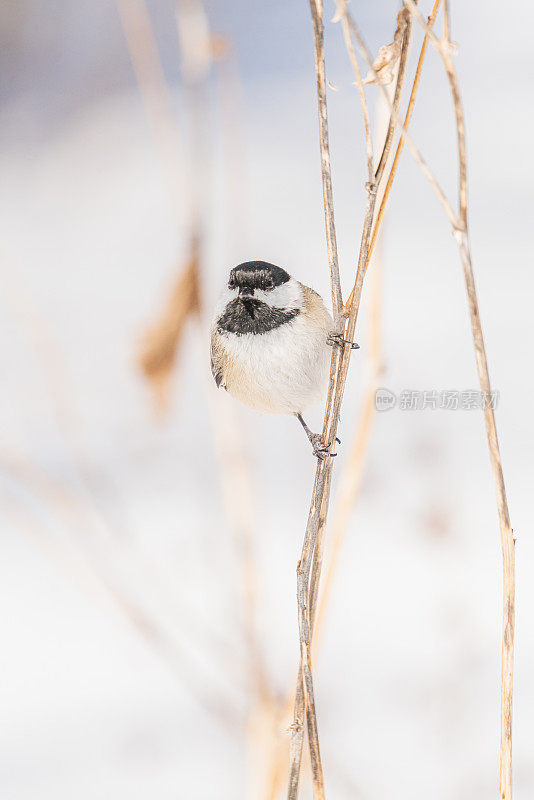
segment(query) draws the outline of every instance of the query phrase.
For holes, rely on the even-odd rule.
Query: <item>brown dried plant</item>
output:
[[[369,117],[359,69],[355,60],[355,69],[365,123],[369,179],[366,185],[366,201],[360,248],[351,306],[347,316],[343,307],[336,240],[331,178],[325,78],[323,9],[322,0],[309,0],[314,31],[320,143],[327,245],[335,327],[345,341],[344,345],[335,349],[332,355],[330,377],[322,435],[324,444],[332,455],[347,375],[362,291],[378,188],[383,177],[395,129],[392,113],[376,171],[373,164],[368,121]],[[290,750],[290,767],[288,800],[295,800],[298,796],[299,781],[305,722],[311,763],[314,798],[320,800],[325,797],[324,781],[320,753],[312,671],[311,644],[322,561],[323,538],[328,508],[333,459],[327,458],[318,461],[303,547],[297,569],[297,590],[300,650],[301,656],[296,691]],[[411,31],[411,18],[407,18],[403,33],[393,105],[394,110],[399,108],[404,82]],[[344,4],[340,5],[338,13],[344,14]]]
[[[374,395],[381,367],[379,326],[380,304],[380,284],[377,264],[371,281],[370,298],[370,358],[368,382],[362,409],[349,450],[349,456],[340,476],[340,488],[331,530],[332,540],[324,583],[320,593],[313,639],[313,655],[317,652],[320,629],[323,624],[327,604],[336,575],[341,548],[348,529],[352,510],[357,498],[369,443],[372,421],[375,413]],[[384,217],[385,208],[402,150],[402,138],[398,145],[374,224],[368,256],[368,263],[371,259],[373,245],[377,240]],[[267,796],[276,798],[281,777],[283,765],[287,759],[287,752],[278,726],[275,731],[278,747],[272,763]],[[361,97],[368,167],[372,176],[373,154],[369,117],[362,80],[356,82]],[[414,106],[427,47],[426,36],[421,49],[404,124],[408,126]],[[291,734],[291,763],[296,764],[296,755],[302,746],[303,730],[294,720],[290,727]],[[294,704],[294,697],[292,693],[284,700],[280,700],[272,711],[274,717],[279,720],[287,719]],[[352,64],[358,77],[359,69],[349,32],[348,24],[345,19],[343,23],[343,33]],[[442,0],[436,0],[431,16],[431,25]],[[302,709],[303,695],[297,692],[298,708]],[[338,11],[332,22],[343,21],[343,15]],[[345,314],[350,309],[353,291],[346,304]],[[291,786],[295,786],[296,780],[294,771]],[[319,553],[316,562],[316,576],[318,571]],[[314,586],[316,592],[318,583],[315,579]]]
[[[340,477],[340,487],[331,528],[331,549],[323,587],[320,594],[314,642],[314,652],[317,648],[320,629],[323,623],[325,609],[334,581],[342,545],[348,530],[353,508],[357,500],[368,447],[373,418],[375,413],[374,398],[381,369],[379,321],[380,293],[376,285],[379,280],[377,263],[374,268],[376,274],[372,276],[370,304],[371,321],[370,332],[370,356],[369,375],[362,410],[349,451],[349,457]],[[402,131],[382,195],[373,226],[368,255],[368,265],[371,261],[375,245],[380,235],[386,208],[404,144]],[[408,128],[412,116],[428,44],[428,38],[425,34],[420,52],[404,121],[404,129]],[[345,43],[355,74],[359,71],[347,21],[340,9],[332,21],[341,21]],[[442,0],[436,0],[429,18],[431,28]],[[345,307],[350,310],[353,294],[351,293]],[[367,134],[368,120],[363,117]],[[369,152],[369,135],[365,136]],[[357,81],[360,92],[364,89]]]
[[[346,308],[348,318],[345,329],[345,339],[352,340],[365,269],[378,234],[403,145],[405,141],[434,189],[451,222],[459,248],[466,284],[481,389],[484,397],[492,397],[472,268],[467,223],[467,174],[464,123],[458,84],[451,55],[452,49],[449,34],[449,10],[445,0],[444,38],[438,39],[431,29],[441,2],[436,0],[427,24],[413,0],[405,0],[398,22],[394,45],[383,50],[381,60],[373,61],[347,8],[346,0],[340,0],[335,20],[342,21],[345,43],[354,68],[363,111],[370,180],[367,186],[368,196],[357,277]],[[322,536],[327,509],[331,470],[331,461],[318,465],[306,535],[298,571],[298,593],[301,664],[297,686],[290,756],[291,762],[288,798],[297,798],[303,735],[303,716],[306,720],[315,799],[324,797],[324,784],[320,756],[312,677],[310,644],[316,610],[317,588],[322,558]],[[429,39],[441,55],[448,77],[454,104],[458,135],[459,179],[459,211],[456,215],[433,174],[407,133]],[[493,410],[489,402],[484,409],[491,460],[495,479],[503,549],[504,583],[503,663],[501,698],[501,795],[503,800],[511,799],[511,725],[514,615],[514,540],[509,518]],[[322,3],[310,0],[315,37],[321,147],[327,240],[335,317],[339,322],[339,270],[337,264],[328,143],[328,129],[324,88],[324,59]],[[393,102],[386,96],[391,111],[388,134],[376,172],[371,174],[369,120],[360,72],[349,32],[354,34],[369,68],[368,82],[382,87],[387,79],[376,71],[399,59],[399,73]],[[404,124],[399,120],[399,104],[412,15],[426,31]],[[347,344],[343,354],[333,354],[331,380],[323,433],[325,443],[331,443],[337,427],[337,419],[348,362]],[[401,129],[400,139],[371,238],[370,234],[378,185],[387,163],[396,125]],[[347,480],[341,504],[341,522],[336,525],[338,542],[347,524],[348,512],[355,492]],[[361,461],[361,442],[357,438],[353,455],[352,473],[357,477]],[[363,415],[361,432],[367,430],[369,416],[368,412]],[[396,53],[402,28],[404,49]],[[407,36],[403,28],[406,19]]]
[[[500,800],[512,800],[512,714],[515,601],[515,540],[510,521],[493,406],[490,400],[492,393],[471,256],[468,220],[467,161],[464,115],[458,81],[452,57],[455,48],[450,39],[450,20],[448,1],[444,0],[443,36],[439,38],[432,29],[432,14],[427,24],[414,0],[404,0],[405,5],[421,27],[441,57],[447,76],[453,101],[457,134],[459,178],[458,185],[458,212],[455,211],[425,160],[413,142],[393,105],[391,109],[392,118],[401,131],[401,142],[406,141],[416,161],[429,181],[451,224],[458,247],[463,270],[479,381],[484,402],[484,415],[490,458],[494,480],[501,537],[503,564],[503,614],[502,637],[501,711],[500,762]],[[373,73],[373,61],[357,26],[344,4],[343,13],[357,41],[360,51]],[[434,5],[433,15],[438,10]]]
[[[192,315],[198,315],[200,311],[199,268],[199,259],[198,246],[193,242],[189,260],[178,276],[177,281],[156,321],[145,333],[139,356],[139,366],[152,387],[158,408],[163,411],[167,405],[169,394],[169,383],[174,367],[185,324]]]

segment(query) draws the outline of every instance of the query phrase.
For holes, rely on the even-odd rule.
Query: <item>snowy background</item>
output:
[[[249,703],[239,619],[242,600],[234,539],[224,521],[220,479],[210,420],[210,402],[232,403],[211,385],[205,332],[190,324],[173,378],[169,415],[159,421],[134,359],[143,332],[159,311],[187,250],[186,192],[177,219],[167,193],[167,179],[141,102],[116,6],[112,0],[29,0],[6,5],[1,13],[0,165],[1,551],[0,788],[5,800],[92,798],[219,800],[267,797],[265,786],[256,787],[245,727]],[[376,415],[362,488],[345,545],[316,668],[319,723],[328,796],[369,800],[473,800],[498,796],[501,566],[499,530],[481,412],[395,409]],[[472,247],[492,380],[500,394],[497,419],[517,550],[517,645],[514,720],[515,798],[529,800],[534,794],[534,658],[531,514],[532,473],[531,354],[532,257],[531,48],[524,1],[503,17],[501,3],[451,5],[468,132]],[[305,0],[211,1],[208,6],[211,29],[233,41],[242,82],[242,119],[235,120],[235,135],[243,138],[239,214],[228,203],[229,169],[223,158],[225,134],[215,78],[210,93],[210,185],[204,208],[209,225],[203,276],[208,308],[235,262],[256,258],[273,261],[328,297],[311,26]],[[383,386],[393,390],[476,390],[477,380],[460,265],[447,220],[410,155],[405,150],[389,206],[382,248]],[[290,689],[298,666],[295,573],[315,467],[302,432],[292,419],[263,417],[235,406],[251,464],[257,511],[258,614],[264,662],[277,693]],[[363,211],[364,154],[358,104],[339,26],[327,24],[329,100],[338,235],[345,291],[353,274]],[[441,64],[429,54],[411,130],[452,198],[457,176],[452,106]],[[149,0],[149,8],[182,135],[185,125],[176,29],[169,0]],[[361,406],[367,329],[367,290],[345,401],[334,475],[341,473]],[[391,40],[396,2],[352,4],[372,51]],[[422,38],[417,30],[410,62],[411,76]]]

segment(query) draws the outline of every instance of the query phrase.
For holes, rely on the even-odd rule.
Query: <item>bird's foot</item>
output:
[[[338,453],[330,453],[330,445],[325,445],[322,439],[321,434],[312,433],[309,437],[313,450],[313,455],[320,459],[324,459],[328,457],[336,457]],[[341,443],[339,439],[336,436],[336,442]]]
[[[330,332],[326,340],[328,345],[335,346],[343,347],[347,344],[350,345],[352,350],[359,349],[360,347],[357,343],[349,341],[343,338],[342,334],[334,332]]]
[[[307,425],[300,413],[295,413],[295,415],[301,424],[312,446],[314,456],[321,459],[329,457],[334,457],[338,454],[330,452],[331,444],[326,445],[323,441],[322,434],[313,433]],[[340,439],[336,438],[336,442],[341,443]]]

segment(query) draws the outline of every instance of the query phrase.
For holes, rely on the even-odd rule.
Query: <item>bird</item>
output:
[[[321,296],[311,288],[292,277],[285,269],[264,261],[248,261],[231,268],[227,286],[222,293],[215,310],[211,327],[211,368],[217,387],[222,387],[235,398],[262,413],[294,415],[299,421],[312,445],[314,455],[321,459],[331,455],[330,444],[322,441],[321,435],[312,432],[303,418],[303,411],[317,401],[324,393],[329,377],[332,345],[343,345],[345,340],[338,334],[333,332],[334,324]]]

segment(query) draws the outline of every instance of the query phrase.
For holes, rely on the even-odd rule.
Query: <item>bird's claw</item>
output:
[[[322,460],[328,457],[336,457],[338,453],[331,453],[328,448],[323,446],[324,447],[320,447],[314,448],[313,452],[314,456]]]
[[[350,345],[352,350],[359,349],[360,347],[357,343],[349,341],[343,338],[343,334],[332,332],[327,336],[327,344],[333,346],[337,346],[342,347],[347,344]]]
[[[337,453],[330,453],[330,446],[323,443],[322,438],[320,434],[312,434],[312,436],[310,439],[313,449],[313,455],[320,459],[324,459],[328,457],[333,457],[337,456]],[[336,436],[336,441],[340,443],[340,441]]]

